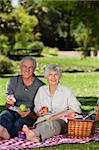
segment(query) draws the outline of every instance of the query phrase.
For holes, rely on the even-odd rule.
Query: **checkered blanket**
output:
[[[43,142],[36,143],[29,141],[27,141],[17,137],[14,138],[9,140],[4,140],[0,141],[0,150],[17,150],[25,148],[32,148],[41,147],[45,147],[52,146],[64,143],[85,143],[90,141],[94,141],[99,142],[99,128],[97,129],[96,130],[94,135],[95,136],[91,138],[79,139],[74,139],[66,138],[66,135],[61,135],[55,136]]]

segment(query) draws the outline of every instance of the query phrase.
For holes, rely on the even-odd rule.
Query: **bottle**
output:
[[[23,131],[19,131],[18,134],[18,138],[20,138],[24,140],[26,139],[26,133]]]

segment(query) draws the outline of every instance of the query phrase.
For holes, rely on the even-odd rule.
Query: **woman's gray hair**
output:
[[[50,65],[46,65],[45,70],[45,77],[49,76],[48,75],[48,71],[51,70],[57,72],[61,78],[61,72],[62,74],[60,67],[58,65],[54,64],[48,64]]]
[[[27,60],[31,61],[34,67],[34,71],[35,70],[37,63],[36,64],[36,59],[33,58],[29,56],[24,56],[26,57],[23,57],[20,63],[21,64],[25,61]]]

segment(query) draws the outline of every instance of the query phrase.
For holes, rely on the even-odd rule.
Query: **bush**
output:
[[[0,56],[0,74],[4,74],[7,73],[5,74],[14,73],[14,66],[13,61],[4,56]]]
[[[33,53],[38,53],[36,54],[40,55],[44,47],[44,46],[43,42],[38,41],[34,41],[30,46],[29,44],[29,48],[31,48]]]
[[[42,54],[48,55],[57,56],[57,53],[58,49],[56,48],[44,47],[43,52],[42,50]]]

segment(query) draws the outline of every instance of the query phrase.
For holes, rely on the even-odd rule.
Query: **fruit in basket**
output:
[[[28,107],[24,104],[21,104],[19,108],[20,111],[25,111],[27,108]]]

